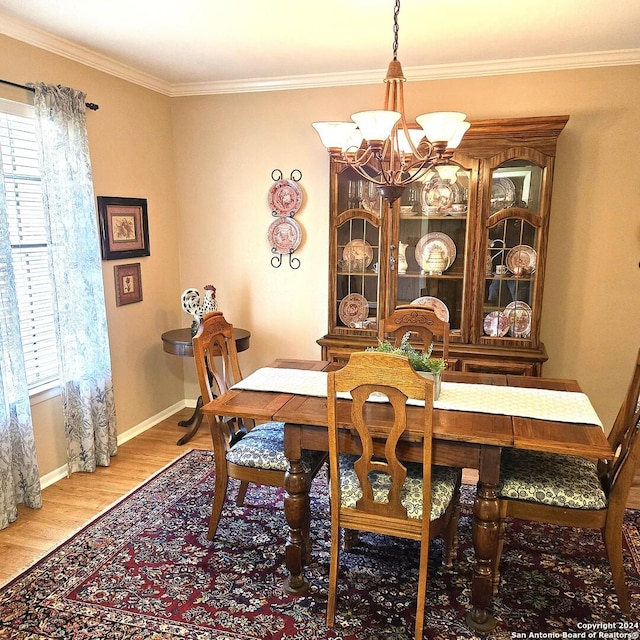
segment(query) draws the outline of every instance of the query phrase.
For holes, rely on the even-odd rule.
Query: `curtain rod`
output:
[[[35,92],[35,88],[24,85],[1,79],[0,78],[0,83],[34,92]],[[99,105],[94,103],[84,103],[88,109],[95,111],[99,110]]]

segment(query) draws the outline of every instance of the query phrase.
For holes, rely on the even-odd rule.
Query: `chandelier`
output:
[[[391,205],[400,197],[408,184],[417,180],[434,168],[452,163],[451,157],[471,124],[465,120],[467,114],[456,112],[434,112],[415,117],[420,128],[408,128],[404,110],[403,84],[406,80],[397,56],[398,43],[400,0],[395,0],[393,57],[384,80],[386,84],[384,106],[382,110],[365,111],[352,114],[352,122],[318,122],[312,123],[333,159],[354,169],[361,177],[377,186],[382,196]]]

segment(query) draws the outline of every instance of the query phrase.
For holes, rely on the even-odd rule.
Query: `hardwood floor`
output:
[[[18,510],[19,518],[0,533],[0,585],[4,583],[69,537],[105,509],[190,448],[211,449],[211,439],[207,425],[203,424],[195,437],[183,447],[176,446],[176,442],[187,430],[177,425],[178,421],[189,418],[193,409],[184,409],[119,447],[118,454],[112,459],[110,467],[99,467],[95,473],[76,473],[43,490],[43,505],[41,509],[34,510],[19,504]]]
[[[203,424],[198,433],[190,442],[179,448],[175,443],[186,431],[176,423],[191,416],[192,409],[184,409],[128,442],[120,446],[118,455],[112,459],[111,467],[101,467],[93,474],[77,473],[43,490],[43,506],[38,511],[19,505],[19,518],[0,533],[0,585],[4,584],[12,577],[30,565],[69,537],[105,509],[190,448],[212,449],[208,427]],[[629,495],[628,506],[640,509],[640,470]],[[474,483],[477,476],[472,470],[463,475],[463,482]]]

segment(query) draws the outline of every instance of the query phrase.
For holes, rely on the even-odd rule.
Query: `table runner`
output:
[[[498,414],[561,422],[592,424],[602,427],[602,424],[585,393],[491,385],[447,382],[442,382],[440,397],[434,404],[434,408],[447,410]],[[232,387],[232,389],[279,392],[320,397],[327,397],[327,372],[281,368],[266,367],[257,370],[246,378]],[[423,402],[410,399],[406,403],[423,407]],[[371,397],[370,400],[383,402],[388,399],[381,394],[378,398]],[[347,399],[350,394],[339,394]]]

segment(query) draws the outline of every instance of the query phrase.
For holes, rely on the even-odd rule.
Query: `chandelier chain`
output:
[[[398,47],[398,43],[399,27],[398,20],[400,8],[400,0],[396,0],[395,4],[394,15],[394,25],[393,30],[394,34],[393,53],[393,59],[397,60]]]

